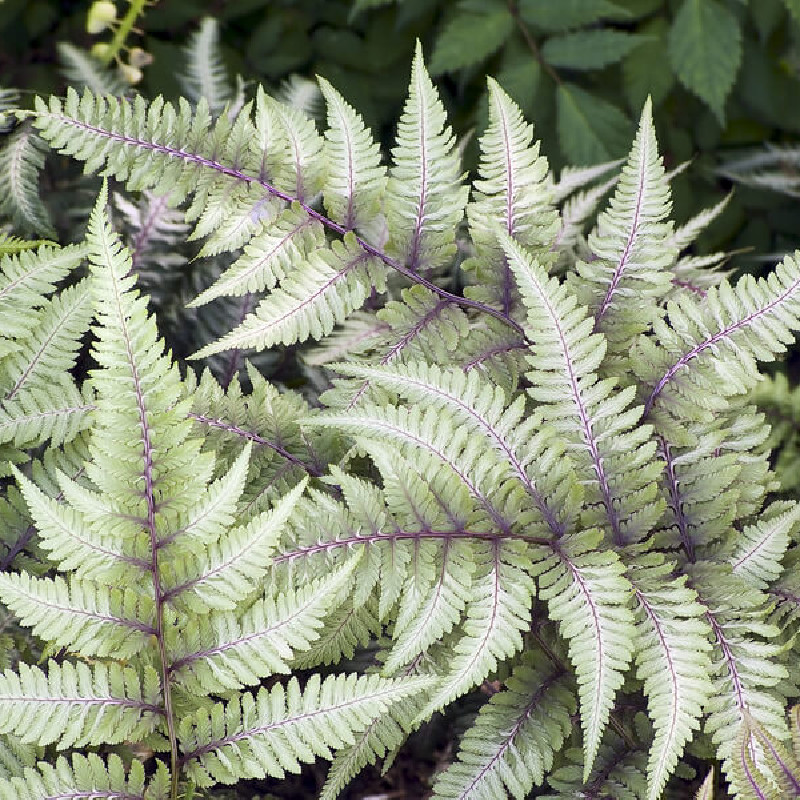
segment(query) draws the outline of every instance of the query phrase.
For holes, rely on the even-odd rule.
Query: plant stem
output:
[[[519,10],[514,0],[509,0],[508,5],[509,11],[534,58],[557,85],[561,85],[561,79],[558,74],[548,62],[543,57],[536,41],[532,35],[526,24],[519,14]]]
[[[127,37],[132,29],[137,18],[143,12],[148,0],[129,0],[129,8],[125,15],[120,21],[115,30],[114,35],[108,47],[101,60],[104,66],[107,66],[118,57],[119,52],[123,49]]]

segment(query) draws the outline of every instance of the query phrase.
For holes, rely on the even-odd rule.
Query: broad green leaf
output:
[[[623,31],[609,29],[605,30],[600,29],[569,33],[551,38],[542,47],[542,56],[551,66],[575,69],[599,69],[618,62],[631,52],[643,41],[644,37]]]
[[[563,31],[593,23],[601,19],[625,19],[630,16],[627,10],[608,0],[529,0],[521,0],[518,11],[525,22],[547,31]]]
[[[742,57],[741,32],[737,19],[729,10],[715,0],[685,0],[674,20],[669,38],[669,55],[672,66],[681,82],[708,105],[722,125],[724,121],[724,104],[733,86]]]
[[[535,112],[534,101],[541,74],[541,68],[539,62],[532,58],[528,52],[517,54],[513,57],[509,57],[507,48],[503,65],[496,75],[496,79],[499,84],[520,107],[523,112],[528,118],[532,118]]]
[[[499,49],[511,33],[514,23],[511,14],[505,9],[498,9],[486,14],[461,13],[451,18],[437,39],[430,65],[430,74],[435,75],[450,72],[479,63]]]
[[[628,147],[633,126],[620,109],[607,101],[573,84],[563,83],[558,87],[557,96],[558,132],[562,150],[568,162],[578,165],[591,164],[614,159],[624,155]]]
[[[652,100],[653,106],[657,107],[668,95],[675,83],[675,74],[669,66],[666,37],[667,27],[664,19],[657,19],[651,24],[645,27],[643,32],[649,34],[649,40],[632,50],[623,61],[622,68],[624,93],[632,110],[638,113],[649,95]]]

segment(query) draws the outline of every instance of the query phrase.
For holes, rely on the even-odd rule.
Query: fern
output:
[[[674,798],[710,792],[714,777],[692,776],[683,759],[718,759],[732,795],[745,799],[793,789],[797,768],[787,750],[799,614],[797,504],[781,496],[768,451],[779,440],[790,460],[794,441],[752,405],[760,363],[784,352],[799,328],[797,260],[789,257],[767,277],[731,280],[718,271],[726,256],[684,254],[728,200],[702,211],[676,230],[670,220],[670,180],[660,157],[649,101],[627,160],[552,176],[520,108],[493,80],[475,184],[466,187],[457,143],[418,46],[407,99],[387,164],[358,112],[323,78],[317,83],[328,110],[321,134],[311,116],[256,89],[251,103],[233,97],[216,53],[213,23],[206,22],[192,43],[191,96],[175,104],[92,94],[40,99],[30,116],[43,141],[124,184],[114,202],[132,255],[110,225],[106,187],[91,214],[86,244],[61,247],[9,240],[1,262],[0,305],[9,318],[0,345],[0,438],[9,478],[0,509],[4,525],[0,598],[14,618],[0,632],[10,647],[0,686],[0,781],[0,797],[63,793],[167,798],[246,780],[280,779],[320,757],[333,761],[321,797],[334,800],[367,764],[389,761],[439,715],[464,733],[430,786],[435,798],[565,797]],[[550,39],[549,56],[577,66],[599,56],[572,49],[595,38],[586,32]],[[769,414],[793,412],[788,385],[759,398]],[[159,337],[162,328],[191,363],[210,357],[210,370],[181,369]],[[562,126],[582,101],[574,86],[560,85]],[[609,191],[613,197],[587,233],[594,210]],[[19,625],[46,643],[30,650]],[[724,97],[701,90],[719,114]],[[550,24],[542,4],[525,11]],[[517,21],[503,6],[496,20]]]
[[[283,769],[340,747],[395,700],[422,687],[417,683],[342,676],[310,682],[301,690],[296,680],[274,690],[229,699],[225,723],[208,726],[202,720],[219,720],[220,709],[208,697],[214,690],[205,678],[211,673],[226,686],[251,684],[274,670],[286,671],[285,659],[314,640],[330,600],[331,582],[303,594],[292,592],[259,600],[258,582],[265,576],[276,539],[304,487],[302,482],[273,508],[234,525],[251,449],[246,447],[225,476],[209,486],[214,457],[201,453],[202,441],[194,436],[178,371],[165,356],[143,299],[132,290],[129,256],[108,226],[105,189],[90,219],[88,238],[92,291],[97,318],[93,351],[99,368],[91,375],[97,398],[85,486],[61,477],[66,505],[51,500],[29,479],[18,476],[46,550],[67,578],[36,578],[24,572],[0,575],[0,596],[22,621],[45,640],[97,661],[93,669],[82,663],[50,663],[46,672],[24,666],[3,678],[4,733],[21,733],[27,741],[67,748],[137,739],[168,753],[169,768],[160,760],[147,792],[176,797],[183,773],[204,785],[261,774],[282,775]],[[76,755],[72,768],[58,769],[59,791],[78,792],[94,782],[93,788],[125,788],[118,761],[83,760]],[[249,758],[235,766],[227,755],[234,742],[239,751],[245,741],[264,760],[256,772]],[[31,792],[54,781],[52,769],[45,764],[24,779]],[[143,792],[143,773],[137,766],[128,776],[132,797]],[[124,576],[136,584],[121,590],[114,585]],[[14,778],[2,791],[19,787]],[[287,762],[286,746],[296,753]],[[287,738],[279,745],[277,729]]]
[[[42,143],[38,136],[26,126],[20,126],[8,139],[0,153],[0,212],[10,217],[15,225],[22,231],[35,233],[48,237],[53,236],[54,232],[48,210],[39,197],[38,183],[39,173],[44,163],[44,155]]]

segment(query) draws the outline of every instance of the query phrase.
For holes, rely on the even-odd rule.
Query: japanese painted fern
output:
[[[4,499],[9,529],[0,601],[45,643],[43,666],[20,662],[0,677],[0,797],[161,797],[293,771],[318,756],[333,759],[321,797],[333,800],[366,765],[388,755],[437,713],[459,715],[463,698],[483,685],[496,686],[431,787],[435,800],[547,797],[679,798],[713,789],[690,765],[716,757],[732,797],[784,797],[800,785],[786,715],[796,689],[799,507],[771,495],[779,488],[769,465],[769,426],[747,398],[759,379],[757,364],[782,354],[800,326],[800,265],[790,256],[766,279],[729,281],[706,261],[681,254],[725,203],[674,230],[669,188],[647,104],[629,157],[618,179],[593,184],[609,167],[567,173],[556,183],[520,110],[492,80],[478,178],[469,193],[445,112],[418,50],[389,168],[357,112],[323,79],[328,130],[258,89],[254,100],[229,113],[208,106],[75,93],[38,101],[30,117],[43,140],[149,201],[185,207],[189,241],[204,240],[198,255],[226,265],[190,302],[199,317],[226,298],[252,298],[238,322],[191,358],[298,345],[306,396],[273,386],[251,365],[245,378],[180,375],[135,287],[131,257],[112,229],[103,188],[83,244],[4,256],[0,301],[11,304],[0,359],[3,447],[15,479]],[[68,377],[91,320],[92,369],[85,381]],[[612,185],[614,195],[587,237],[582,223]],[[123,757],[100,746],[137,742]],[[348,673],[329,674],[339,662],[359,664]]]

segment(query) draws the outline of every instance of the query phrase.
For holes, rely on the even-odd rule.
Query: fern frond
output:
[[[732,191],[713,206],[703,209],[681,226],[674,230],[670,239],[670,244],[679,250],[683,250],[693,244],[699,235],[715,220],[719,217],[729,204],[733,196]]]
[[[444,264],[455,252],[455,230],[463,215],[469,189],[461,185],[461,171],[458,152],[453,135],[447,123],[444,108],[424,65],[421,46],[418,42],[414,58],[408,98],[398,125],[397,143],[392,152],[393,161],[386,193],[386,210],[390,237],[387,251],[412,271],[426,273]]]
[[[322,189],[326,170],[322,156],[324,143],[322,138],[318,133],[314,121],[301,110],[273,99],[259,87],[258,98],[261,114],[271,118],[270,127],[274,126],[282,131],[285,150],[281,149],[272,169],[275,175],[275,185],[302,203],[312,201]],[[268,163],[272,157],[268,151],[266,157]]]
[[[169,773],[161,762],[157,762],[157,770],[147,789],[144,765],[139,761],[133,760],[128,771],[122,759],[116,754],[109,755],[106,762],[93,752],[85,756],[77,753],[72,755],[70,762],[62,756],[53,764],[40,762],[36,769],[26,768],[23,775],[0,781],[0,799],[5,800],[41,800],[45,798],[89,798],[99,800],[168,800]]]
[[[17,447],[30,447],[48,440],[54,447],[70,441],[90,427],[91,414],[95,407],[90,387],[86,386],[78,389],[68,374],[45,388],[28,388],[11,400],[6,400],[0,407],[0,443],[11,442]]]
[[[558,217],[549,187],[548,161],[539,155],[539,142],[534,143],[533,126],[526,123],[519,108],[491,77],[489,83],[489,126],[480,141],[481,152],[480,179],[475,182],[476,195],[467,210],[471,238],[477,254],[462,264],[462,268],[481,286],[468,287],[469,296],[500,308],[510,314],[514,299],[514,282],[506,257],[496,235],[497,225],[509,236],[529,248],[549,248],[558,230]]]
[[[37,528],[41,545],[61,571],[70,571],[79,577],[91,579],[113,586],[125,576],[132,576],[134,570],[146,571],[149,567],[148,561],[129,554],[121,541],[112,536],[106,536],[89,526],[74,509],[49,497],[31,481],[14,468],[14,472]]]
[[[528,392],[540,403],[546,421],[570,443],[568,451],[575,461],[576,473],[593,490],[587,501],[602,504],[602,513],[588,518],[589,525],[603,525],[616,545],[638,541],[646,536],[662,515],[662,506],[656,495],[656,480],[662,468],[652,457],[655,450],[648,425],[638,425],[642,408],[631,405],[635,392],[634,386],[615,391],[616,379],[598,379],[597,373],[606,351],[606,340],[602,334],[592,332],[594,322],[564,285],[548,274],[533,257],[508,237],[503,237],[503,244],[528,312],[527,329],[533,342],[528,360],[532,368],[528,375],[532,385]]]
[[[256,369],[248,365],[247,374],[253,388],[249,395],[244,394],[239,380],[232,380],[225,391],[206,370],[196,388],[187,382],[186,391],[194,405],[190,417],[206,439],[207,446],[229,463],[240,455],[243,442],[254,442],[251,458],[251,475],[261,481],[247,480],[243,498],[250,504],[249,510],[255,515],[273,496],[272,485],[280,476],[289,487],[304,475],[321,476],[331,446],[330,439],[301,431],[299,421],[310,413],[309,407],[299,394],[288,390],[280,391],[269,383]]]
[[[326,211],[333,220],[347,229],[370,234],[380,222],[383,198],[386,187],[386,169],[381,165],[380,151],[359,115],[324,78],[318,77],[318,81],[327,105],[328,128],[325,135],[325,157],[328,164],[328,170],[323,190],[323,197]]]
[[[130,89],[117,70],[103,65],[100,61],[84,50],[68,42],[58,42],[56,46],[63,71],[69,85],[80,88],[84,87],[99,95],[123,95]]]
[[[561,209],[561,226],[553,242],[553,248],[567,249],[583,242],[583,230],[584,224],[596,210],[601,200],[618,182],[620,176],[616,176],[598,185],[577,193],[567,199]]]
[[[634,723],[641,721],[641,717],[628,726],[618,723],[606,733],[593,769],[587,775],[580,748],[570,748],[565,751],[563,761],[548,777],[548,782],[554,792],[541,794],[542,800],[566,800],[570,798],[597,797],[618,800],[642,800],[647,797],[646,751],[638,747],[638,743],[649,738],[649,732],[644,725]]]
[[[505,797],[507,793],[516,800],[525,800],[534,784],[541,784],[554,763],[554,756],[570,733],[572,726],[571,716],[577,712],[571,684],[563,671],[546,662],[541,653],[529,653],[522,664],[514,668],[501,691],[493,695],[481,709],[474,725],[468,729],[461,741],[456,761],[436,777],[432,800],[467,800],[480,797],[495,798]]]
[[[33,767],[41,754],[41,748],[31,745],[22,744],[19,740],[14,737],[6,735],[0,739],[0,788],[4,785],[4,780],[22,775],[27,767]]]
[[[748,714],[745,714],[745,721],[735,743],[732,772],[734,785],[739,787],[743,795],[747,791],[753,797],[771,800],[800,797],[800,765],[796,755],[789,752],[785,746],[771,735]]]
[[[244,248],[244,252],[220,277],[215,283],[190,303],[189,307],[197,307],[221,296],[239,296],[249,293],[273,288],[288,277],[293,270],[302,268],[304,261],[310,253],[323,247],[325,243],[324,231],[321,225],[298,207],[285,210],[269,227],[253,237]]]
[[[55,236],[49,212],[39,196],[39,174],[44,164],[43,144],[37,135],[27,126],[23,126],[10,135],[0,151],[0,212],[10,217],[15,226],[26,232],[31,232],[49,237]]]
[[[530,561],[526,548],[519,543],[495,542],[491,544],[476,545],[475,560],[477,565],[476,574],[473,578],[462,634],[454,645],[446,673],[442,675],[431,698],[415,721],[420,722],[482,681],[497,668],[499,662],[512,656],[522,648],[522,633],[530,627],[531,608],[535,587],[529,574],[517,565]]]
[[[45,302],[32,321],[29,336],[17,338],[17,348],[2,361],[2,374],[5,391],[4,402],[20,399],[23,394],[31,390],[53,394],[54,387],[63,383],[64,375],[73,367],[82,338],[88,329],[92,311],[88,282],[83,282],[66,289]]]
[[[45,296],[55,291],[56,285],[80,265],[87,252],[85,245],[73,245],[61,248],[47,245],[38,248],[34,251],[25,250],[13,255],[4,255],[0,260],[0,311],[4,319],[4,337],[22,338],[31,334],[31,326],[20,324],[21,313],[40,308],[46,304]]]
[[[435,551],[434,556],[437,572],[432,582],[414,580],[406,587],[393,631],[393,644],[383,664],[384,674],[394,675],[405,665],[410,663],[445,635],[450,633],[459,622],[474,590],[474,573],[476,569],[474,548],[466,541],[452,541],[445,539],[441,548]]]
[[[447,363],[451,361],[457,347],[463,347],[470,331],[468,318],[457,305],[436,295],[422,286],[416,286],[401,291],[401,300],[390,300],[373,317],[380,326],[373,335],[354,343],[347,354],[349,361],[384,364],[412,361],[421,358],[431,363]],[[370,397],[370,379],[356,382],[336,380],[334,389],[325,393],[323,400],[327,406],[352,408],[365,396]]]
[[[617,690],[621,687],[624,674],[631,661],[636,633],[631,606],[631,585],[624,575],[624,566],[614,553],[599,546],[602,539],[600,531],[587,530],[559,540],[536,567],[539,597],[548,603],[550,618],[558,622],[560,633],[569,642],[569,656],[577,676],[581,720],[584,737],[584,780],[588,779],[599,751],[601,740]]]
[[[11,609],[23,624],[43,639],[87,656],[112,656],[125,659],[141,651],[155,632],[153,601],[136,589],[111,588],[85,580],[73,579],[68,583],[62,578],[34,578],[25,573],[15,574],[0,574],[0,600]]]
[[[707,775],[701,786],[699,788],[695,796],[694,800],[714,800],[714,769],[712,768]]]
[[[287,203],[298,202],[306,213],[340,236],[348,230],[311,207],[323,185],[326,171],[320,138],[311,119],[258,91],[253,122],[247,105],[232,123],[225,114],[212,123],[206,102],[200,101],[195,112],[183,98],[176,108],[159,97],[149,105],[140,95],[133,100],[96,96],[87,90],[81,97],[70,87],[65,100],[37,98],[33,121],[52,148],[86,162],[86,171],[100,170],[125,182],[130,190],[166,194],[176,204],[194,195],[186,217],[198,220],[197,236],[212,233],[216,227],[231,221],[241,236],[236,242],[240,247],[258,226],[251,221],[267,206],[280,209]],[[499,310],[442,289],[424,274],[454,253],[455,226],[463,214],[467,190],[460,185],[458,155],[441,106],[419,55],[414,80],[396,151],[397,162],[387,190],[387,205],[396,212],[388,227],[397,234],[389,249],[399,255],[397,259],[355,235],[350,239],[368,255],[446,299],[498,318],[517,330],[517,323]],[[213,243],[217,253],[230,246],[222,234]]]
[[[506,508],[501,507],[499,496],[489,497],[493,471],[498,469],[498,458],[489,458],[482,439],[471,438],[465,429],[453,426],[442,411],[436,408],[424,409],[418,405],[397,407],[389,405],[362,404],[357,415],[329,412],[305,419],[303,424],[309,427],[335,427],[362,439],[394,443],[435,463],[447,465],[482,507],[502,532],[509,533],[512,527],[513,509],[520,512],[527,507],[526,520],[541,527],[545,533],[549,530],[542,524],[539,512],[530,513],[531,505],[522,487],[505,486],[503,496]]]
[[[705,729],[711,736],[728,777],[732,778],[737,756],[734,745],[748,715],[768,729],[773,737],[783,742],[789,735],[784,715],[785,699],[782,688],[788,674],[779,657],[784,647],[777,639],[778,629],[766,620],[769,609],[767,596],[749,585],[742,576],[734,575],[726,564],[699,562],[691,567],[690,580],[706,610],[706,618],[712,629],[712,677],[714,691],[706,706],[707,719]]]
[[[219,22],[212,17],[204,17],[200,22],[199,29],[192,34],[184,50],[186,61],[186,72],[179,76],[179,82],[184,93],[195,104],[203,97],[207,103],[210,113],[215,117],[222,113],[233,97],[233,93],[220,51]]]
[[[131,289],[136,279],[128,276],[131,265],[130,256],[111,229],[104,211],[107,191],[105,187],[90,218],[88,238],[94,298],[98,323],[93,353],[101,368],[92,374],[92,383],[99,395],[91,446],[94,459],[87,466],[87,474],[109,502],[136,520],[142,520],[153,547],[164,533],[159,531],[155,510],[156,494],[171,498],[170,515],[176,515],[186,511],[194,502],[193,486],[202,487],[202,477],[210,466],[209,459],[199,453],[200,441],[188,438],[192,424],[187,416],[191,403],[182,397],[181,379],[177,367],[162,355],[164,346],[158,339],[155,320],[147,315],[146,300]],[[130,487],[144,482],[143,493],[131,493]],[[119,384],[130,386],[130,392],[120,395]],[[156,443],[167,431],[169,436],[162,442]]]
[[[246,778],[283,777],[286,771],[297,772],[301,763],[308,763],[318,756],[331,758],[331,750],[353,743],[353,735],[389,709],[392,704],[430,685],[429,679],[386,680],[374,675],[359,677],[352,675],[331,676],[322,681],[318,675],[313,675],[302,689],[294,677],[288,684],[260,690],[256,696],[246,694],[214,707],[211,711],[201,710],[181,723],[179,734],[186,773],[200,787],[207,787],[216,782],[229,783]]]
[[[211,609],[232,610],[246,597],[256,591],[270,563],[271,557],[286,521],[306,486],[307,481],[303,480],[284,496],[273,510],[264,512],[245,525],[231,529],[216,541],[208,544],[205,553],[186,569],[181,568],[172,580],[165,580],[163,584],[165,598],[181,607],[190,609],[196,613],[204,613]],[[245,465],[249,459],[251,444],[245,448]]]
[[[15,255],[25,251],[49,245],[52,246],[54,243],[48,240],[28,240],[13,236],[0,232],[0,257],[8,255]]]
[[[771,583],[780,577],[783,570],[782,560],[790,543],[797,531],[800,520],[800,506],[785,502],[775,502],[761,513],[754,524],[746,526],[736,538],[735,546],[730,547],[731,552],[729,560],[734,573],[746,579],[749,584],[763,590]]]
[[[8,132],[13,126],[12,118],[6,112],[16,109],[19,105],[19,92],[14,89],[0,87],[0,133],[4,134]]]
[[[669,326],[659,321],[655,324],[655,338],[639,337],[631,353],[631,364],[637,376],[649,389],[645,404],[645,414],[660,410],[659,423],[666,424],[662,414],[667,413],[689,420],[710,418],[711,412],[727,406],[726,398],[750,389],[758,380],[756,361],[771,361],[794,340],[794,333],[800,326],[800,269],[795,259],[788,257],[766,278],[757,280],[749,275],[742,276],[733,287],[726,281],[710,289],[701,302],[684,294],[668,304]]]
[[[161,294],[167,294],[175,288],[181,276],[180,269],[189,259],[179,250],[190,229],[183,220],[183,214],[170,207],[167,195],[156,195],[145,191],[137,204],[117,191],[113,196],[113,205],[121,214],[127,240],[132,259],[132,270],[137,274],[140,287],[150,292],[152,301],[157,302]]]
[[[280,343],[288,345],[311,337],[319,339],[326,335],[351,312],[361,306],[374,288],[384,292],[385,270],[383,264],[360,247],[352,234],[347,234],[342,242],[333,242],[331,249],[319,249],[309,254],[303,272],[289,274],[280,286],[260,303],[256,311],[248,316],[240,326],[217,341],[201,349],[193,358],[202,358],[228,349],[250,347],[264,349]]]
[[[599,216],[596,229],[589,237],[588,245],[596,259],[589,262],[579,262],[577,268],[579,276],[575,281],[580,301],[588,305],[595,318],[595,330],[605,333],[611,354],[621,354],[627,351],[631,337],[648,329],[657,314],[657,302],[669,290],[671,278],[670,270],[678,251],[671,245],[672,225],[667,221],[671,210],[669,186],[658,151],[652,117],[652,106],[649,100],[645,105],[631,153],[625,165],[608,209]],[[637,298],[634,310],[627,299],[633,296]]]
[[[636,650],[637,678],[642,681],[655,733],[648,764],[648,800],[658,800],[670,775],[674,770],[685,746],[699,725],[703,707],[713,690],[709,675],[711,668],[708,639],[711,630],[704,617],[705,609],[697,602],[696,593],[685,585],[687,579],[671,577],[674,565],[656,554],[640,557],[627,572],[634,589],[637,632]]]
[[[334,370],[365,379],[395,391],[414,403],[440,408],[447,413],[453,426],[466,426],[474,433],[485,438],[507,468],[507,476],[514,478],[523,485],[553,533],[561,535],[570,522],[553,509],[561,503],[550,503],[537,483],[539,476],[548,490],[555,487],[545,479],[548,469],[542,467],[548,445],[547,436],[537,431],[539,419],[530,416],[524,425],[525,399],[521,397],[509,405],[502,390],[494,387],[474,371],[465,374],[461,369],[445,370],[418,361],[406,364],[389,367],[351,366],[347,364],[331,365]],[[570,491],[577,492],[577,486],[572,485]],[[564,510],[569,514],[569,505]]]
[[[218,612],[199,617],[195,628],[181,632],[176,643],[170,646],[174,656],[171,666],[171,672],[176,681],[192,694],[206,695],[240,689],[246,686],[258,684],[261,679],[277,673],[289,673],[294,654],[304,652],[324,633],[323,626],[341,588],[349,580],[353,563],[340,569],[330,578],[314,581],[292,591],[281,593],[269,588],[262,600],[258,600],[244,613]]]
[[[553,187],[554,200],[559,204],[566,200],[569,196],[581,189],[585,189],[596,180],[623,165],[625,159],[620,159],[584,167],[565,166],[561,171],[558,180]]]
[[[310,669],[323,665],[332,665],[340,662],[344,659],[352,660],[357,650],[365,647],[380,634],[382,628],[377,611],[377,602],[369,601],[362,605],[344,604],[326,618],[326,623],[316,638],[305,651],[296,653],[292,663],[294,669]]]
[[[92,667],[80,662],[73,666],[68,661],[61,665],[51,660],[45,672],[36,667],[20,664],[18,673],[7,671],[0,676],[0,701],[3,705],[4,714],[0,724],[0,732],[17,734],[22,742],[32,742],[42,745],[53,744],[62,749],[107,743],[114,744],[132,739],[138,741],[154,730],[164,712],[160,700],[160,682],[157,673],[151,667],[145,667],[140,676],[136,669],[99,663]]]
[[[664,436],[658,436],[659,454],[665,464],[662,480],[662,491],[669,512],[661,522],[660,541],[667,547],[682,546],[690,561],[696,560],[697,553],[721,540],[726,539],[736,519],[745,519],[759,512],[766,496],[778,488],[769,468],[768,452],[765,447],[769,429],[762,415],[755,413],[752,407],[737,408],[733,418],[727,415],[710,423],[694,425],[687,440],[686,431],[673,431],[684,440],[674,444]]]
[[[392,704],[388,712],[374,719],[357,735],[353,744],[340,749],[334,755],[319,800],[336,800],[353,778],[367,766],[397,750],[405,740],[412,725],[413,720],[425,699],[424,692],[401,699]],[[401,679],[407,679],[412,672],[406,672]]]

